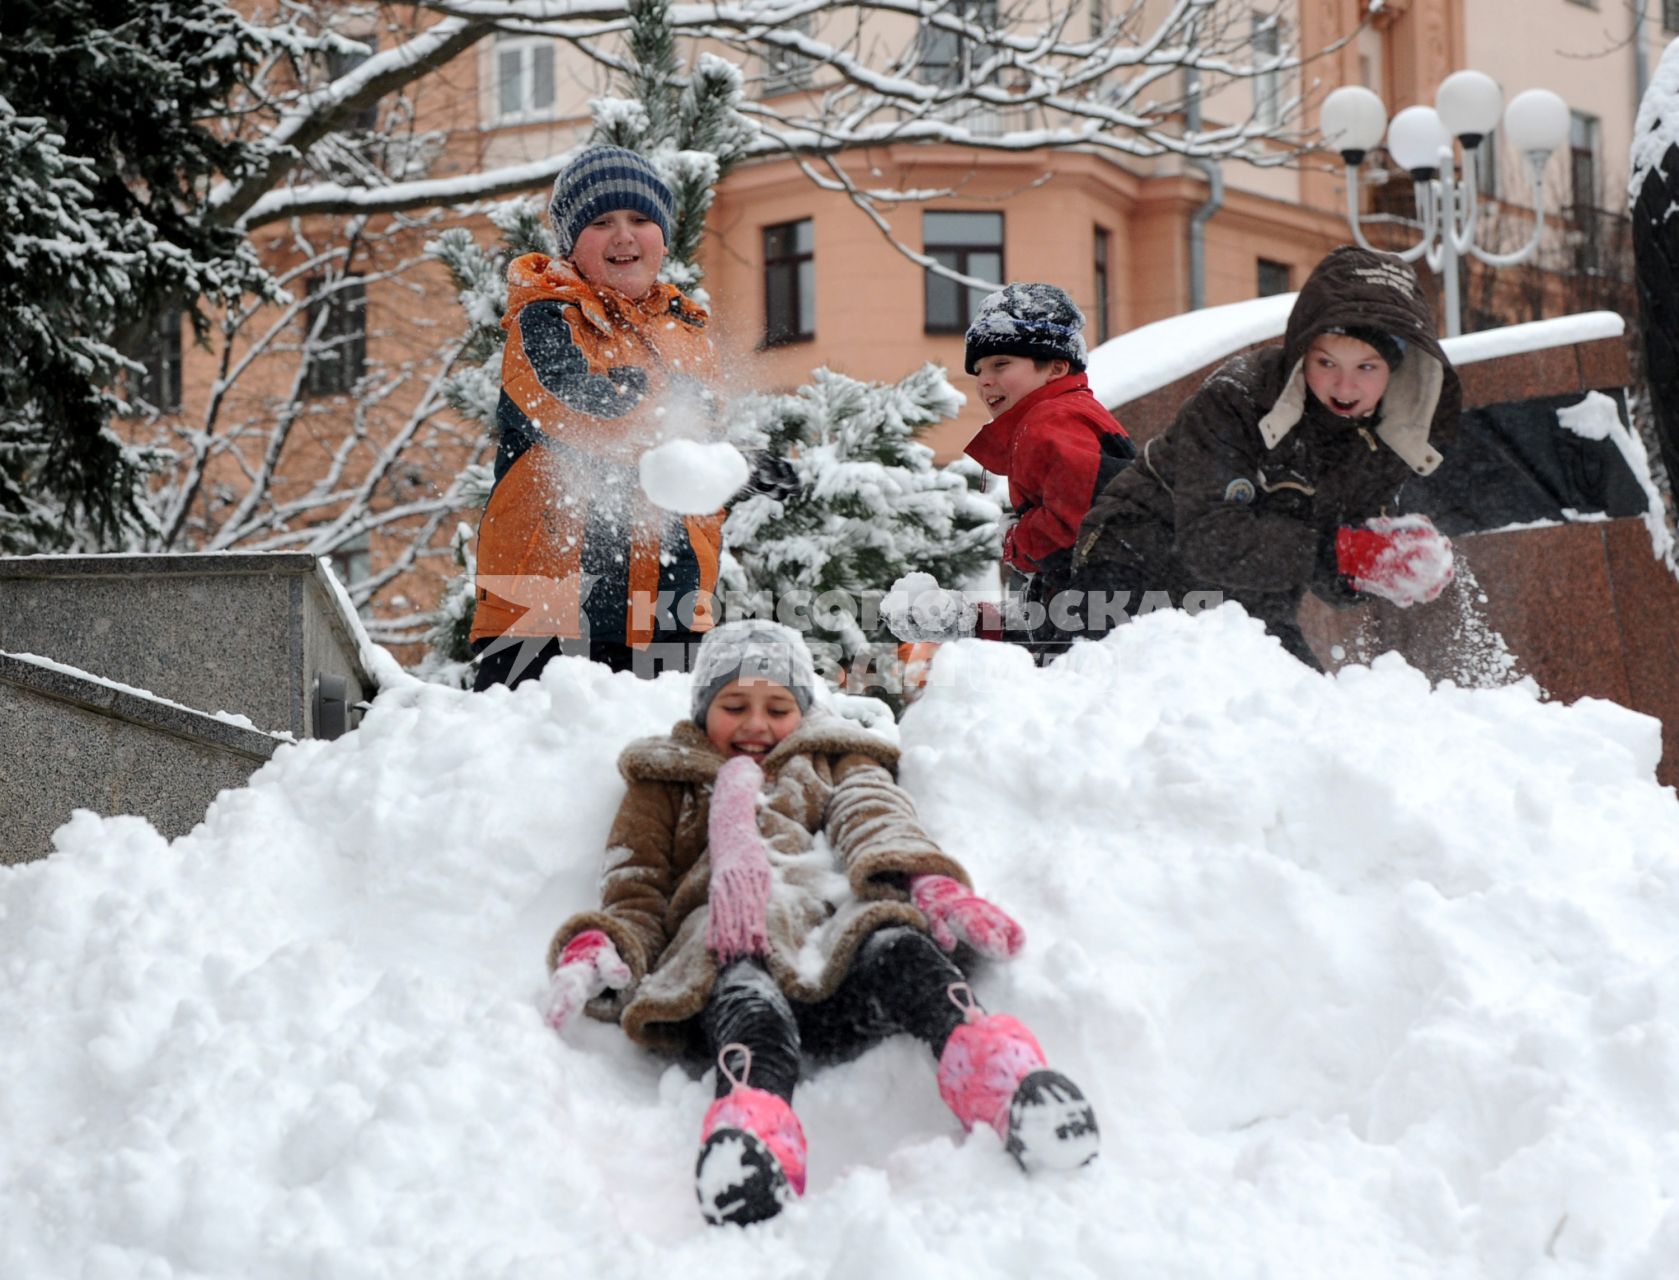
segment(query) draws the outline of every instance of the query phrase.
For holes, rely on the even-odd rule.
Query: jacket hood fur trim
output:
[[[1430,431],[1444,385],[1444,372],[1439,361],[1425,350],[1413,350],[1393,375],[1381,403],[1382,417],[1374,433],[1418,475],[1430,475],[1441,463],[1444,457],[1429,444]],[[1308,394],[1304,374],[1304,358],[1295,361],[1281,396],[1257,425],[1267,448],[1275,449],[1304,416]]]
[[[686,719],[674,725],[671,734],[637,739],[624,749],[618,761],[620,773],[628,783],[646,781],[710,785],[725,759],[699,726]],[[900,752],[896,746],[831,712],[814,707],[791,734],[775,746],[760,762],[766,776],[774,776],[785,761],[794,756],[817,753],[831,755],[860,754],[868,756],[895,773]]]

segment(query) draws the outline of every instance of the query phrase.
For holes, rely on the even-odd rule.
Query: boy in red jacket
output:
[[[978,393],[993,417],[964,450],[986,469],[1007,476],[1015,520],[1004,540],[1003,559],[1024,581],[1014,585],[1025,601],[1007,620],[1009,639],[1025,644],[1042,663],[1066,648],[1069,634],[1080,630],[1077,608],[1056,599],[1067,585],[1077,531],[1096,494],[1135,457],[1135,450],[1123,428],[1091,393],[1085,371],[1084,315],[1063,290],[1045,283],[1014,283],[986,297],[965,335],[965,369],[977,378]]]

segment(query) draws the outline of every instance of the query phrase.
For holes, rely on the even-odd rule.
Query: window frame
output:
[[[516,33],[501,33],[488,45],[491,64],[491,118],[497,124],[512,124],[553,119],[558,111],[557,75],[558,63],[555,41],[551,37]],[[512,52],[519,60],[519,105],[512,108],[504,107],[505,85],[503,57]],[[545,104],[534,101],[537,76],[533,73],[538,53],[546,54],[548,99]]]
[[[1276,65],[1281,59],[1283,20],[1281,14],[1251,11],[1251,37],[1256,73],[1253,79],[1253,116],[1256,123],[1273,126],[1280,123],[1283,90],[1281,69]],[[1270,66],[1261,67],[1261,56],[1271,60]]]
[[[766,349],[814,340],[816,331],[814,276],[814,218],[806,217],[761,227],[761,242],[764,258],[764,298],[765,310],[762,346]],[[780,332],[774,326],[777,313],[774,297],[778,274],[786,283],[788,300],[783,310],[792,320],[792,327]],[[772,253],[771,236],[779,232],[789,233],[790,250]],[[808,228],[809,249],[798,248],[798,229]],[[808,310],[809,329],[803,327]]]
[[[127,416],[143,416],[148,410],[165,415],[180,413],[182,408],[184,343],[182,336],[183,313],[179,307],[165,306],[148,318],[143,331],[138,336],[136,349],[124,353],[144,367],[139,376],[125,369],[122,381],[124,396],[130,406]]]
[[[764,69],[761,94],[766,97],[808,88],[814,80],[816,61],[795,51],[776,49],[774,58],[769,54],[763,55]],[[782,25],[806,36],[814,32],[814,19],[810,13],[782,20]]]
[[[997,263],[996,280],[1007,280],[1005,250],[1007,225],[1004,212],[997,210],[941,209],[922,211],[922,252],[961,274],[971,276],[981,274],[972,268],[971,258],[983,254],[995,255]],[[962,335],[971,323],[979,303],[989,291],[975,286],[964,286],[924,268],[923,276],[924,333],[930,335]],[[974,241],[928,242],[928,218],[951,214],[996,218],[997,234],[995,243]],[[932,291],[944,288],[955,291],[960,319],[953,327],[934,323]],[[955,261],[946,261],[942,255],[954,255]]]
[[[1111,337],[1110,316],[1111,309],[1112,231],[1098,223],[1095,227],[1093,250],[1093,273],[1096,346],[1106,342]]]
[[[1256,259],[1255,280],[1256,297],[1265,297],[1294,292],[1292,264],[1258,255]],[[1281,273],[1281,287],[1267,288],[1267,273]]]
[[[1499,162],[1497,132],[1488,131],[1476,148],[1476,194],[1479,199],[1496,200],[1500,198]]]
[[[923,21],[917,33],[915,76],[924,83],[949,88],[965,82],[975,66],[984,62],[994,51],[995,45],[973,42],[961,34],[937,28]],[[946,0],[942,10],[957,14],[989,31],[995,31],[999,24],[1000,0]],[[950,52],[947,60],[934,61],[930,56],[935,50],[942,53],[947,46]]]
[[[302,382],[303,396],[311,398],[352,393],[367,370],[367,305],[365,280],[360,274],[349,273],[331,282],[315,276],[309,282],[310,298],[305,310],[305,365]],[[329,313],[319,333],[315,335],[316,320],[323,306]]]
[[[334,82],[368,61],[377,52],[378,44],[377,34],[360,34],[348,37],[368,46],[369,53],[355,54],[330,50],[327,55],[327,71],[330,81]],[[379,119],[379,100],[357,109],[344,123],[344,129],[355,132],[371,132],[377,130]]]
[[[1602,131],[1600,118],[1592,114],[1570,109],[1570,137],[1568,141],[1568,160],[1570,208],[1575,219],[1587,216],[1597,208],[1598,182],[1601,175],[1600,155],[1601,151]],[[1576,142],[1576,129],[1583,129],[1585,136],[1584,145]],[[1582,172],[1585,176],[1587,190],[1582,194]]]

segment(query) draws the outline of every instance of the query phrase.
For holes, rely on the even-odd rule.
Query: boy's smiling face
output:
[[[1390,367],[1376,349],[1364,341],[1344,334],[1324,333],[1313,339],[1304,361],[1306,383],[1313,395],[1336,415],[1351,418],[1363,418],[1375,412],[1386,391],[1391,375]]]
[[[664,236],[657,223],[644,214],[633,210],[614,210],[590,222],[578,234],[570,257],[584,278],[594,284],[607,286],[633,300],[642,298],[653,288],[665,254]]]
[[[746,677],[731,681],[714,697],[706,714],[705,729],[708,738],[727,759],[743,755],[762,758],[802,723],[803,713],[792,693],[783,685],[762,677]]]
[[[978,394],[995,420],[1034,391],[1059,377],[1066,376],[1071,367],[1068,361],[1060,359],[1047,360],[1041,370],[1031,357],[998,353],[975,361]]]

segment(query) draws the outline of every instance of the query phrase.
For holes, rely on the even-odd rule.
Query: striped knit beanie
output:
[[[548,209],[561,257],[570,257],[579,233],[592,221],[610,212],[622,209],[637,211],[652,219],[659,226],[668,247],[673,205],[672,192],[644,157],[626,149],[609,145],[595,145],[581,152],[557,175]]]

